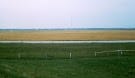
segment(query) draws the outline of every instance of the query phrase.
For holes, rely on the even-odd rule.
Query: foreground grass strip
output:
[[[3,63],[5,63],[9,65],[14,66],[14,70],[16,71],[19,70],[21,72],[25,72],[27,78],[135,78],[135,61],[134,63],[135,57],[132,57],[126,56],[124,57],[99,57],[93,58],[75,59],[61,59],[43,60],[2,60],[1,58],[0,62]],[[21,75],[23,73],[16,72]]]

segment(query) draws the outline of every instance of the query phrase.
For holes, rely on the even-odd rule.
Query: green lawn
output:
[[[133,52],[126,52],[122,55],[115,54],[111,55],[101,54],[105,56],[101,56],[99,55],[95,57],[94,55],[95,51],[109,51],[121,49],[122,50],[134,50],[135,43],[129,43],[115,44],[117,43],[109,44],[98,44],[94,43],[90,44],[26,44],[22,43],[16,44],[4,44],[0,43],[0,78],[135,78],[135,53]],[[72,57],[73,58],[69,59],[69,52],[73,53],[72,54]],[[21,58],[18,58],[18,54],[21,54]]]
[[[62,59],[44,60],[7,60],[1,59],[0,62],[0,78],[135,78],[135,57],[129,57],[126,56],[122,57],[102,57],[77,59]]]

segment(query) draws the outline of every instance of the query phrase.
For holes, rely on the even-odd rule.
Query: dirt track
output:
[[[121,40],[123,41],[120,40],[118,41],[0,41],[0,43],[44,43],[42,44],[47,43],[47,44],[50,43],[135,43],[135,40]]]

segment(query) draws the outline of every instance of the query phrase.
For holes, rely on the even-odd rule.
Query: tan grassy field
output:
[[[23,40],[21,41],[25,40],[23,41],[28,40],[33,40],[31,41],[38,40],[36,41],[41,40],[41,41],[46,40],[135,40],[135,30],[38,30],[40,31],[36,30],[32,30],[34,31],[0,31],[0,39],[1,41],[12,40],[19,40],[17,41]]]

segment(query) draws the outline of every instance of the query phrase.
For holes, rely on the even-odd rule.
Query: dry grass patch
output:
[[[34,31],[6,31],[0,32],[0,40],[135,40],[135,31],[133,30],[48,30],[50,31],[46,30],[42,31],[38,30],[40,31],[36,30],[32,30]]]

